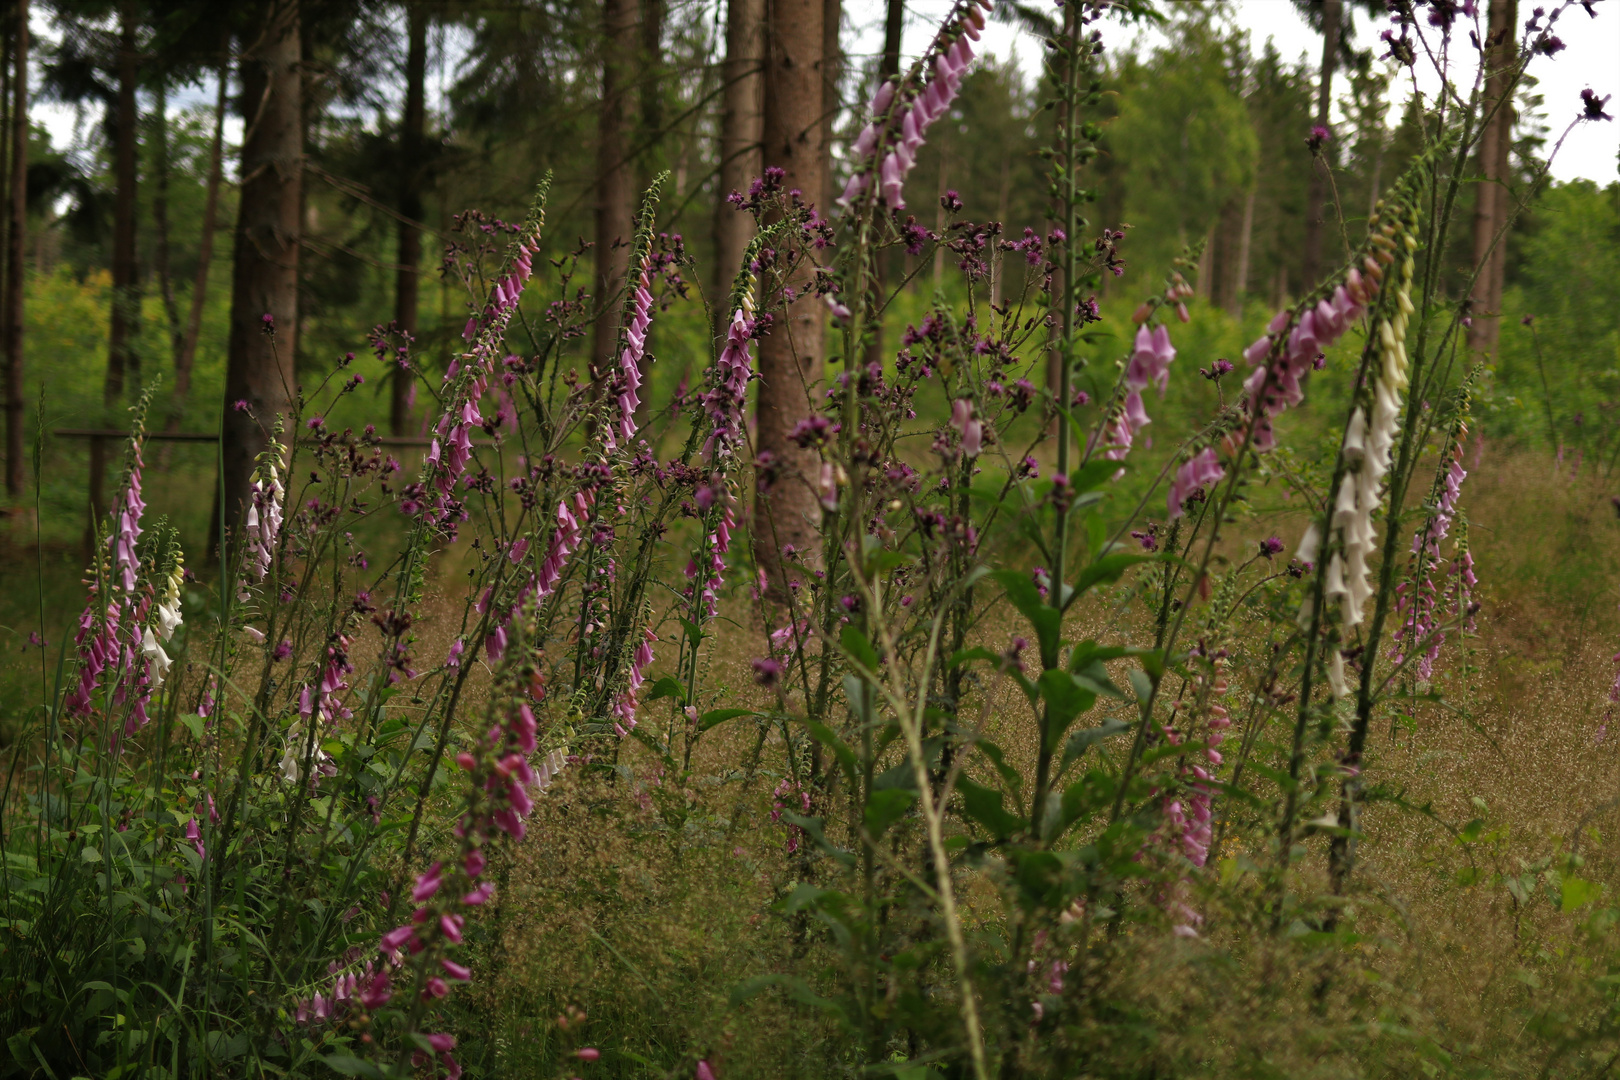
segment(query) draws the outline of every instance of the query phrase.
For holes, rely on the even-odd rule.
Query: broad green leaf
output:
[[[974,742],[974,747],[990,760],[1005,783],[1015,791],[1022,788],[1022,776],[1016,768],[1005,761],[1004,752],[997,744],[986,739],[979,739]]]
[[[1076,760],[1083,756],[1091,746],[1132,729],[1133,725],[1119,720],[1109,720],[1098,726],[1080,729],[1070,734],[1065,744],[1064,754],[1059,771],[1060,774]]]
[[[851,867],[855,865],[856,859],[853,853],[833,843],[825,836],[821,819],[817,817],[806,817],[784,810],[782,815],[783,819],[800,828],[826,853],[844,865]]]
[[[676,679],[668,675],[657,680],[646,700],[651,701],[667,697],[674,697],[679,704],[685,705],[685,687]]]
[[[754,710],[744,709],[715,709],[701,715],[699,722],[700,731],[707,731],[725,721],[742,716],[754,715]]]
[[[1562,911],[1566,913],[1575,911],[1598,898],[1603,891],[1600,883],[1572,876],[1562,878],[1560,887]]]
[[[966,816],[982,825],[994,836],[999,839],[1008,837],[1024,829],[1027,824],[1024,819],[1003,809],[1004,792],[977,784],[970,777],[960,776],[956,785],[962,797],[963,811]]]
[[[917,798],[916,791],[895,787],[875,790],[867,800],[863,815],[866,829],[870,837],[875,840],[908,811]]]
[[[852,624],[844,627],[840,639],[843,648],[850,658],[870,672],[878,668],[878,655],[865,635]]]
[[[946,668],[953,668],[977,660],[983,660],[998,665],[1002,662],[1002,657],[990,649],[981,646],[965,649],[955,653],[946,660]]]
[[[1142,563],[1157,560],[1156,556],[1116,552],[1099,557],[1082,570],[1075,584],[1075,593],[1077,597],[1084,594],[1099,584],[1110,584],[1116,581],[1130,568]]]
[[[321,1059],[327,1067],[342,1075],[372,1078],[383,1080],[387,1075],[380,1067],[373,1063],[350,1055],[330,1055]]]
[[[991,574],[1004,589],[1009,600],[1030,622],[1035,632],[1040,649],[1043,669],[1056,667],[1062,622],[1062,613],[1048,604],[1041,596],[1030,575],[1019,571],[1004,570]]]
[[[1075,718],[1095,706],[1096,694],[1079,683],[1074,676],[1060,669],[1043,671],[1038,681],[1039,690],[1046,703],[1047,746],[1056,747]]]
[[[806,725],[813,738],[832,751],[842,767],[849,782],[854,785],[858,769],[858,760],[855,753],[830,727],[817,721],[807,720]]]

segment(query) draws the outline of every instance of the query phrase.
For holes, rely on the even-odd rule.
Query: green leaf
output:
[[[1040,647],[1043,669],[1056,667],[1062,622],[1062,613],[1047,604],[1029,575],[1019,571],[1004,570],[995,572],[991,575],[1005,591],[1008,599],[1031,623]]]
[[[853,868],[856,862],[855,855],[846,849],[840,847],[826,838],[820,818],[803,816],[784,810],[782,815],[783,819],[800,828],[826,853],[844,865]]]
[[[1070,671],[1079,672],[1095,664],[1131,656],[1140,655],[1144,650],[1135,647],[1123,646],[1102,646],[1094,639],[1086,639],[1076,644],[1071,651],[1069,661]]]
[[[879,837],[908,811],[917,798],[916,791],[895,787],[874,791],[868,799],[863,814],[866,831],[873,840]]]
[[[853,785],[858,771],[858,762],[855,752],[828,726],[818,721],[807,720],[806,725],[813,738],[832,751],[843,768],[848,781]]]
[[[1140,669],[1133,669],[1128,674],[1129,680],[1140,704],[1145,707],[1152,697],[1155,685],[1154,681],[1148,673]]]
[[[1096,703],[1096,694],[1080,684],[1074,676],[1060,669],[1043,671],[1038,681],[1039,690],[1046,703],[1047,746],[1055,747],[1078,715],[1091,709]]]
[[[330,1055],[321,1059],[330,1069],[342,1075],[372,1078],[383,1080],[387,1075],[380,1067],[373,1063],[350,1055]]]
[[[668,675],[657,680],[646,700],[651,701],[666,697],[674,697],[682,706],[686,702],[684,686],[676,679]]]
[[[946,668],[953,668],[977,660],[983,660],[995,664],[999,664],[1003,658],[991,650],[982,646],[965,649],[957,652],[947,659]]]
[[[878,666],[878,655],[865,635],[852,624],[844,627],[840,639],[844,651],[856,662],[870,672],[874,672]]]
[[[1024,819],[1005,810],[1003,806],[1004,796],[1003,791],[981,786],[965,775],[958,778],[957,788],[962,797],[963,811],[966,816],[982,825],[996,838],[1001,839],[1023,830],[1027,824]]]
[[[1119,720],[1109,720],[1096,727],[1084,728],[1073,732],[1066,741],[1063,759],[1059,770],[1060,774],[1069,767],[1071,763],[1083,756],[1091,746],[1104,740],[1131,730],[1132,724]]]
[[[973,745],[990,760],[1006,784],[1016,791],[1022,788],[1022,776],[1016,768],[1005,761],[1004,753],[998,745],[986,739],[977,739]]]
[[[1075,585],[1075,597],[1083,595],[1098,584],[1110,584],[1118,580],[1126,570],[1138,564],[1156,560],[1157,556],[1122,553],[1115,553],[1098,557],[1082,571]]]
[[[746,1002],[766,989],[774,986],[781,987],[788,996],[798,1002],[815,1008],[841,1020],[845,1019],[844,1009],[833,1001],[818,995],[801,979],[785,974],[773,973],[755,977],[734,988],[730,997],[730,1006],[735,1007]]]
[[[701,715],[699,722],[700,731],[707,731],[725,721],[742,716],[755,715],[755,711],[747,709],[715,709]]]
[[[1561,910],[1566,913],[1573,912],[1598,898],[1603,891],[1600,883],[1571,876],[1563,878],[1561,884]]]

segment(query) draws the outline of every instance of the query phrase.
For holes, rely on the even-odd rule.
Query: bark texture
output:
[[[714,230],[716,255],[712,295],[717,337],[729,323],[731,312],[722,309],[754,231],[752,218],[725,200],[732,191],[746,192],[752,179],[762,173],[760,162],[763,114],[764,0],[728,0],[720,148],[719,197],[716,201]]]
[[[1517,0],[1490,0],[1485,54],[1487,123],[1481,134],[1479,149],[1480,181],[1477,185],[1472,234],[1473,264],[1480,269],[1472,293],[1471,325],[1468,334],[1468,348],[1478,353],[1493,353],[1497,349],[1506,264],[1506,226],[1513,208],[1510,188],[1512,131],[1516,113],[1511,102],[1517,56],[1514,36],[1517,19]]]
[[[414,337],[418,329],[419,277],[422,248],[420,223],[423,217],[422,172],[425,132],[425,86],[427,15],[423,0],[413,0],[408,7],[408,40],[406,64],[406,90],[400,139],[399,209],[395,323],[402,332]],[[414,376],[413,368],[397,364],[391,378],[390,430],[395,437],[409,434]]]
[[[1305,231],[1302,249],[1302,290],[1310,290],[1317,285],[1323,267],[1324,218],[1327,195],[1329,189],[1328,158],[1330,147],[1325,145],[1320,155],[1313,156],[1307,193]],[[1323,46],[1318,93],[1316,125],[1325,129],[1329,128],[1332,84],[1337,65],[1342,23],[1342,0],[1324,0],[1322,22]]]
[[[611,374],[617,341],[619,306],[614,301],[625,284],[630,246],[634,229],[634,173],[626,138],[634,123],[631,115],[633,74],[632,65],[639,52],[637,0],[604,0],[602,91],[600,107],[597,155],[597,199],[595,214],[596,300],[601,309],[593,328],[592,361],[592,383],[599,388]]]
[[[209,173],[207,177],[198,252],[198,260],[186,321],[174,354],[175,380],[167,431],[178,431],[190,389],[203,312],[208,290],[208,277],[212,260],[223,164],[223,133],[227,104],[229,77],[229,38],[222,43],[215,112],[215,123],[211,144]]]
[[[266,447],[277,417],[290,414],[296,392],[293,342],[298,315],[298,270],[303,151],[300,12],[297,0],[269,0],[261,6],[263,32],[252,51],[241,58],[245,129],[240,171],[242,178],[236,229],[229,339],[223,418],[222,515],[227,537],[236,537],[256,458]]]
[[[781,596],[790,577],[781,555],[786,544],[809,557],[814,552],[821,511],[816,489],[820,462],[815,452],[796,446],[787,435],[811,410],[809,390],[821,380],[824,344],[823,306],[807,287],[814,276],[814,265],[807,262],[793,268],[786,281],[800,295],[780,317],[759,348],[760,386],[756,405],[757,449],[775,460],[777,476],[772,482],[761,469],[755,507],[755,555],[772,591]],[[799,190],[806,202],[822,207],[826,182],[822,114],[825,91],[823,65],[825,0],[768,0],[763,165],[783,168],[786,188]]]

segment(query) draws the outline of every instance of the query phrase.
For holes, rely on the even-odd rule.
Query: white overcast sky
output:
[[[1620,118],[1620,113],[1620,56],[1620,0],[1594,0],[1595,20],[1578,7],[1564,13],[1555,31],[1568,48],[1552,59],[1537,57],[1529,71],[1539,79],[1549,133],[1555,139],[1581,108],[1580,91],[1591,86],[1600,96],[1616,95],[1608,111]],[[1300,17],[1290,0],[1236,0],[1228,5],[1233,22],[1249,34],[1256,53],[1269,38],[1286,60],[1307,57],[1314,69],[1321,56],[1321,40]],[[1588,178],[1605,185],[1619,179],[1620,121],[1581,124],[1573,131],[1553,162],[1552,175],[1558,179]],[[979,51],[1005,57],[1015,48],[1027,72],[1041,61],[1040,42],[1002,22],[992,20],[985,33]],[[873,54],[881,49],[883,5],[879,0],[844,0],[855,38],[850,48]],[[951,9],[951,0],[909,0],[905,47],[910,53],[925,47],[938,23]],[[1381,31],[1390,25],[1387,20],[1373,21],[1358,13],[1355,21],[1357,47],[1373,47]],[[1116,51],[1128,45],[1135,32],[1104,23],[1105,44]],[[1519,0],[1521,23],[1538,4],[1555,9],[1560,0]],[[1389,118],[1394,123],[1410,90],[1410,79],[1405,79]],[[1474,74],[1473,67],[1454,76],[1465,92]],[[1144,32],[1141,44],[1148,47],[1164,39],[1158,32]],[[1468,54],[1466,29],[1458,32],[1461,54]],[[1432,95],[1437,81],[1430,77],[1422,82],[1423,91]],[[1483,21],[1486,1],[1478,0]],[[1160,5],[1172,9],[1176,0]]]
[[[1555,29],[1568,48],[1552,59],[1538,57],[1531,66],[1545,99],[1545,123],[1555,139],[1580,109],[1580,91],[1591,86],[1600,96],[1615,95],[1608,111],[1620,117],[1620,0],[1593,0],[1597,18],[1589,18],[1578,6],[1565,13]],[[1320,56],[1320,38],[1309,29],[1288,0],[1233,0],[1227,6],[1233,22],[1250,35],[1256,52],[1270,38],[1285,59],[1308,58],[1313,67]],[[1620,121],[1577,125],[1553,162],[1552,175],[1561,181],[1585,177],[1606,185],[1620,177]],[[884,0],[845,0],[849,50],[869,56],[881,50]],[[1000,21],[989,23],[979,51],[1005,57],[1016,51],[1027,73],[1033,71],[1041,57],[1040,42]],[[950,9],[952,0],[908,0],[905,48],[910,55],[925,47],[938,23]],[[47,103],[35,104],[32,115],[48,127],[57,146],[68,146],[74,138],[75,113],[71,108]],[[1357,14],[1356,42],[1359,47],[1373,47],[1386,23]],[[1106,24],[1104,31],[1113,50],[1129,47],[1137,32]],[[212,100],[212,89],[179,94],[175,104]],[[1410,79],[1403,79],[1389,122],[1399,119],[1401,102],[1411,92]],[[45,17],[36,10],[31,22],[37,34],[54,36]],[[1147,48],[1163,39],[1156,31],[1141,32],[1137,46]],[[1454,76],[1465,90],[1474,75],[1471,69]],[[1537,0],[1519,0],[1521,22]],[[1432,75],[1421,81],[1424,93],[1432,94],[1436,83]],[[1465,31],[1459,31],[1460,55],[1469,56]],[[240,120],[227,127],[228,137],[240,137]],[[1558,6],[1560,0],[1539,0],[1550,9]],[[445,50],[453,55],[460,51],[452,40]],[[1181,0],[1161,0],[1167,9]]]

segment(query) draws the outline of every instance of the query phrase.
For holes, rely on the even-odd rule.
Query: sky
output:
[[[1564,13],[1554,30],[1568,47],[1554,58],[1536,57],[1529,71],[1541,81],[1546,125],[1555,140],[1581,108],[1580,92],[1589,86],[1600,96],[1615,95],[1608,111],[1620,117],[1620,0],[1594,0],[1595,19],[1576,6]],[[1320,55],[1320,38],[1312,32],[1288,0],[1230,0],[1227,17],[1248,34],[1256,52],[1270,39],[1286,59],[1308,58],[1313,65]],[[1550,173],[1561,182],[1583,177],[1605,185],[1620,178],[1620,121],[1578,124],[1555,156]],[[884,0],[844,0],[847,27],[846,48],[856,55],[874,55],[882,49]],[[991,20],[980,44],[980,52],[1006,57],[1016,53],[1029,73],[1038,65],[1042,48],[1036,39],[999,20]],[[952,0],[908,0],[904,47],[909,56],[925,48],[940,20],[949,12]],[[56,145],[67,146],[74,140],[75,111],[67,106],[37,102],[31,113],[49,129]],[[1104,23],[1105,41],[1115,50],[1135,45],[1150,48],[1164,39],[1157,31],[1128,31],[1115,24]],[[1358,15],[1355,21],[1356,47],[1372,48],[1386,23]],[[212,88],[178,93],[173,100],[178,108],[194,102],[212,103]],[[1403,78],[1402,89],[1389,112],[1390,123],[1398,119],[1412,84]],[[47,19],[36,10],[31,22],[35,33],[54,37]],[[1418,84],[1424,94],[1433,94],[1437,81],[1431,73]],[[239,118],[227,125],[227,138],[240,138],[241,124]],[[1472,82],[1472,68],[1456,76],[1464,88]],[[1536,0],[1520,0],[1521,21]],[[1559,7],[1559,0],[1540,0],[1550,8]],[[1182,0],[1163,0],[1167,9]]]
[[[1616,95],[1608,111],[1620,118],[1620,113],[1620,57],[1620,0],[1594,0],[1595,19],[1576,6],[1563,14],[1554,30],[1568,48],[1552,59],[1537,57],[1529,68],[1545,98],[1546,123],[1554,140],[1581,109],[1580,91],[1590,86],[1599,96]],[[1286,60],[1308,57],[1313,69],[1320,58],[1321,40],[1298,14],[1290,0],[1235,0],[1227,5],[1232,23],[1247,32],[1257,53],[1269,38]],[[1552,175],[1561,182],[1583,177],[1605,185],[1620,178],[1620,121],[1580,124],[1569,136],[1553,162]],[[992,20],[985,32],[978,51],[1005,57],[1015,50],[1026,70],[1033,70],[1042,53],[1038,40],[998,20]],[[856,52],[875,54],[881,50],[884,6],[877,0],[844,0]],[[940,20],[949,12],[952,0],[909,0],[905,47],[910,56],[926,46]],[[1135,32],[1104,22],[1105,45],[1119,50],[1136,37],[1148,48],[1165,40],[1157,31]],[[1390,23],[1357,14],[1355,44],[1360,49],[1378,45],[1378,33]],[[1398,120],[1412,84],[1408,78],[1389,115],[1391,124]],[[1477,64],[1455,76],[1464,89],[1471,84]],[[1433,94],[1439,80],[1432,77],[1418,81],[1425,94]],[[1519,0],[1521,23],[1537,0]],[[1558,6],[1558,0],[1539,0],[1550,9]],[[1169,10],[1178,0],[1170,0],[1161,6]],[[1480,0],[1481,21],[1486,3]],[[1465,43],[1466,30],[1458,35]]]

